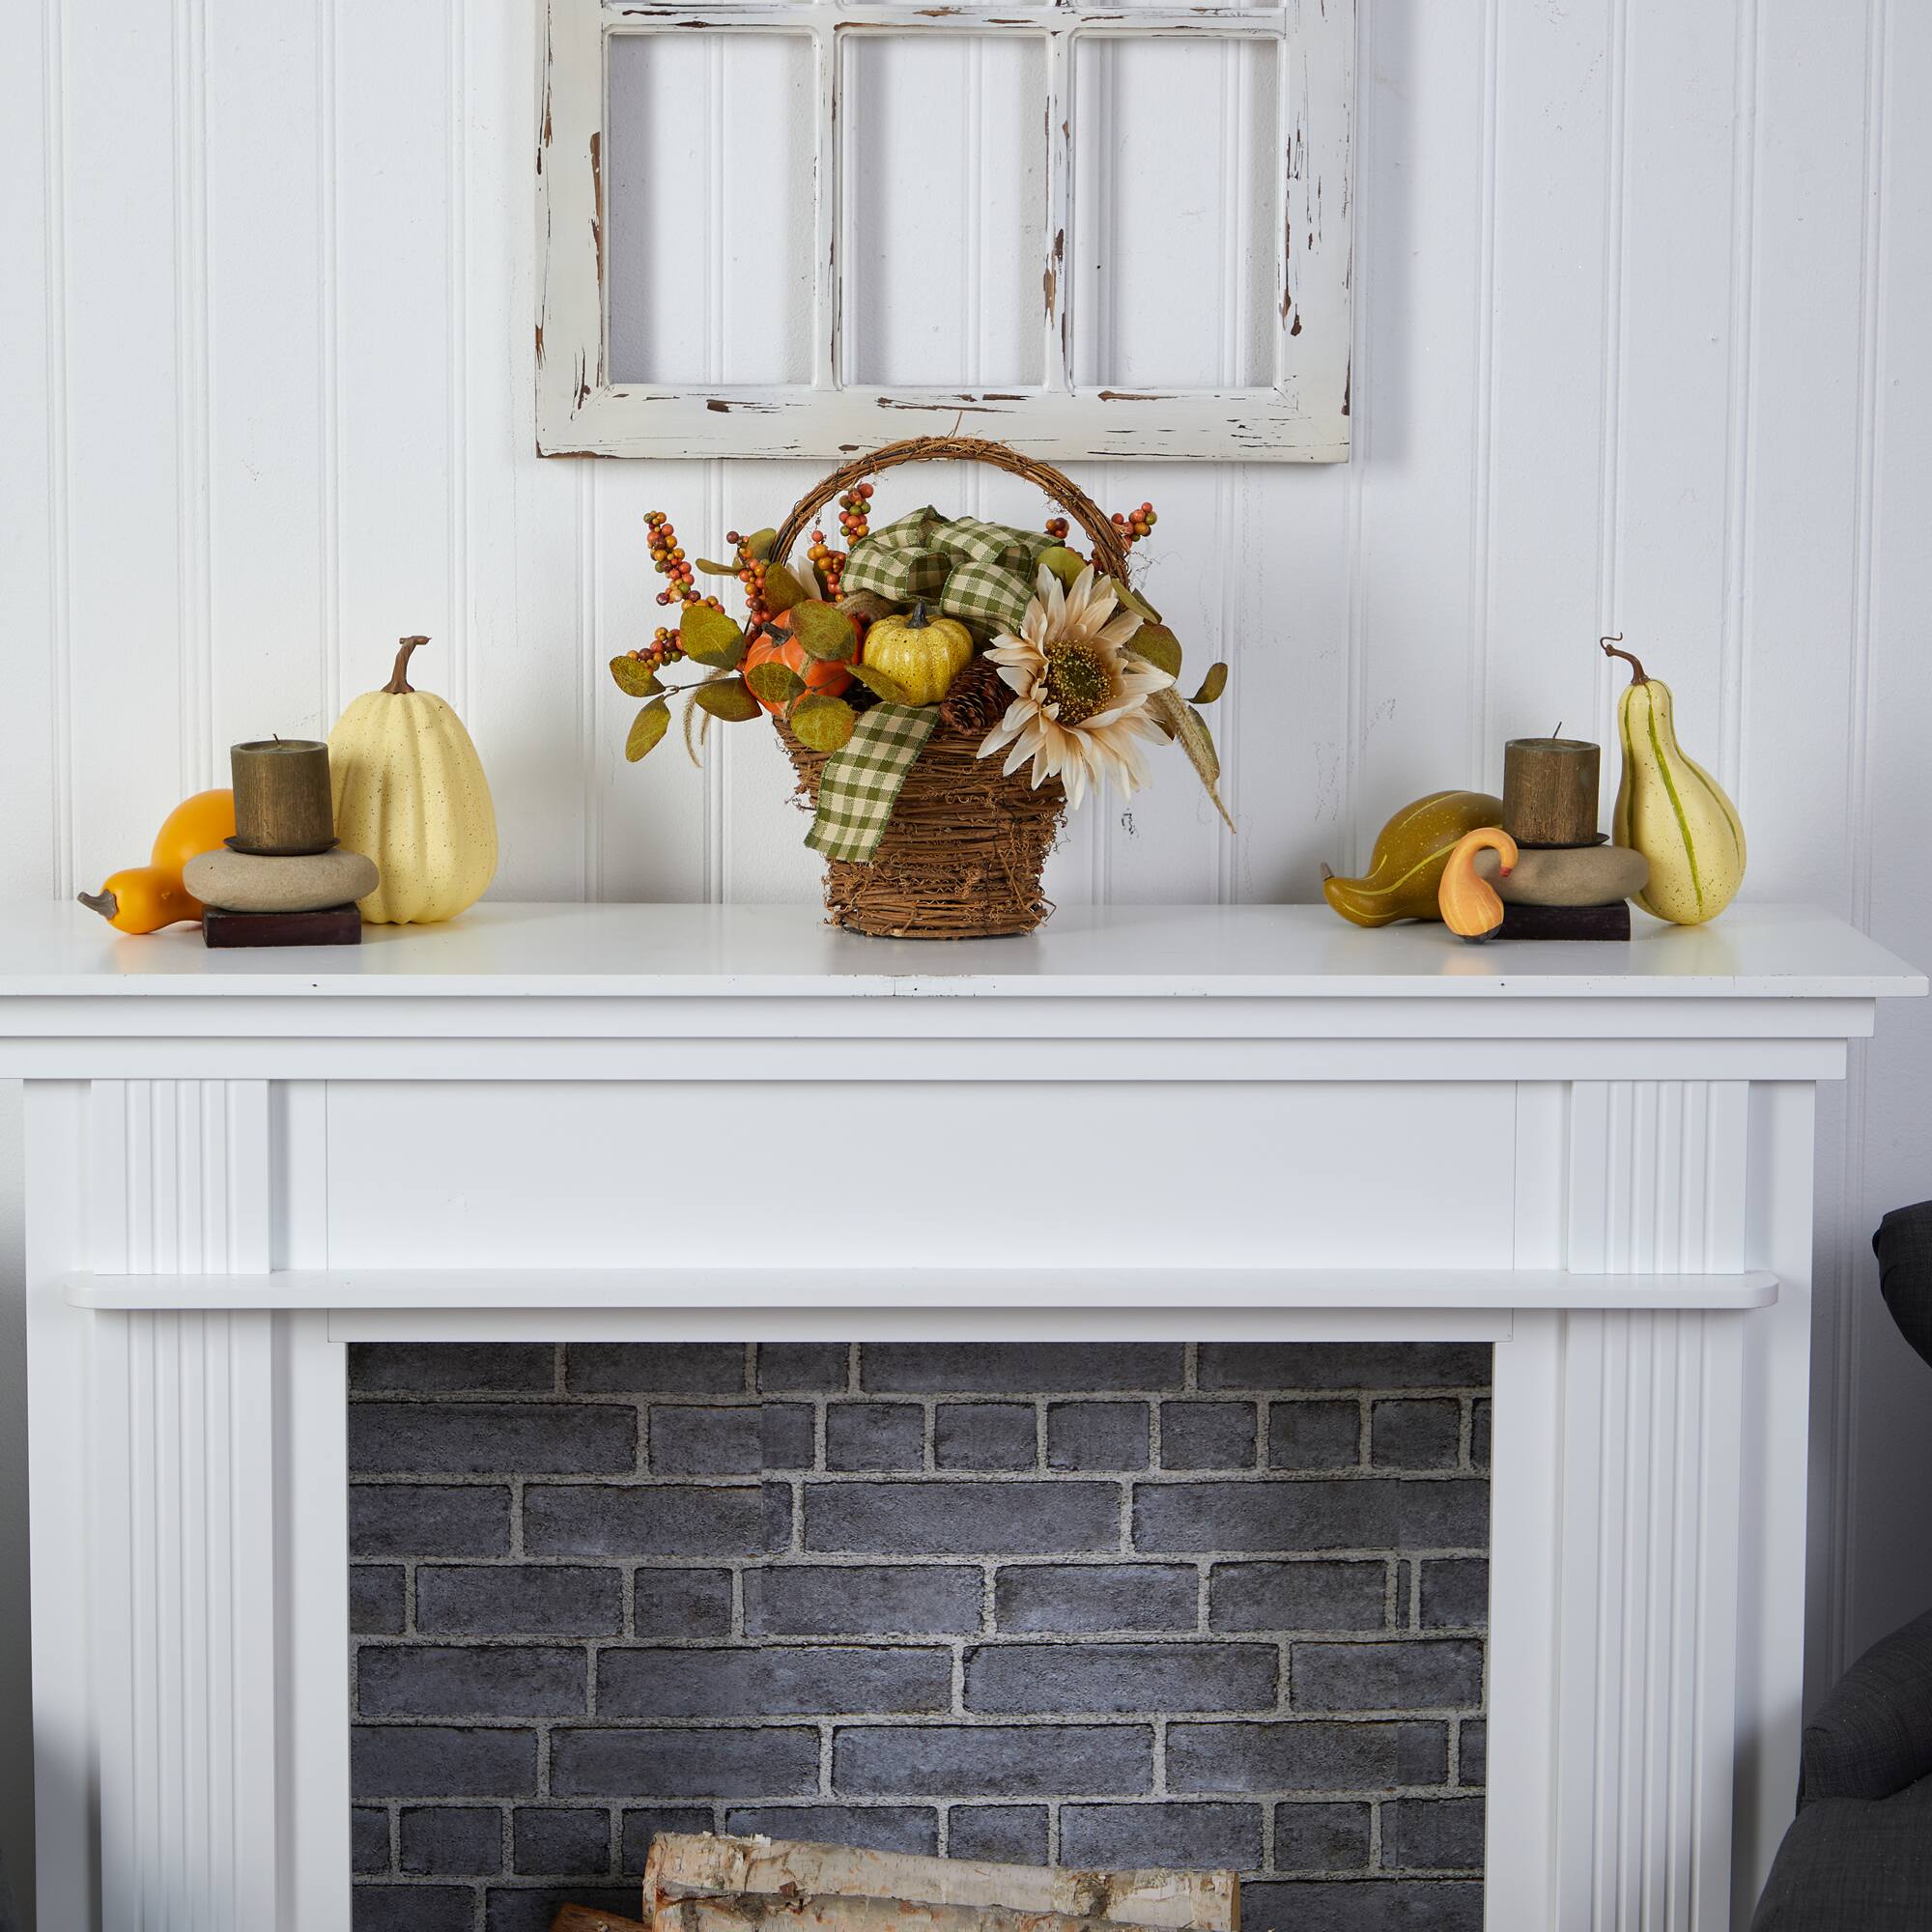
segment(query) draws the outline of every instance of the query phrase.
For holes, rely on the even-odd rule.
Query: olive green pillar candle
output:
[[[1597,817],[1601,753],[1597,744],[1552,737],[1510,740],[1505,748],[1503,830],[1523,846],[1572,846],[1596,842],[1598,832]]]
[[[297,856],[326,851],[335,843],[327,745],[321,742],[272,739],[234,745],[230,751],[237,828],[234,843],[238,850],[263,856]]]

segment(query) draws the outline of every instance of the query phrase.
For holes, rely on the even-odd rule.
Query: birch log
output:
[[[1013,1914],[1195,1932],[1238,1932],[1237,1883],[1233,1871],[1081,1871],[886,1853],[827,1844],[709,1834],[659,1833],[652,1843],[644,1874],[644,1908],[657,1925],[661,1906],[693,1896],[743,1894],[924,1901],[929,1907],[996,1908]],[[737,1921],[721,1918],[690,1932],[729,1932]],[[949,1923],[931,1920],[932,1932],[952,1932]]]
[[[785,1892],[772,1893],[657,1895],[650,1922],[651,1932],[1120,1932],[1123,1922],[1047,1912],[1026,1912],[986,1905],[938,1904],[905,1898],[879,1898],[838,1894]]]
[[[552,1922],[551,1932],[650,1932],[644,1921],[619,1917],[598,1910],[577,1905],[564,1905]]]

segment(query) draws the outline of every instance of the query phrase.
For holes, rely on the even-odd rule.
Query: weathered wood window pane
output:
[[[1043,118],[1046,63],[1044,39],[1023,34],[959,35],[928,31],[913,35],[870,33],[844,37],[841,167],[844,186],[842,382],[869,384],[946,384],[970,388],[1039,383],[1042,362],[1041,290],[1045,205]]]
[[[1277,145],[1277,48],[1271,42],[1203,39],[1195,42],[1082,36],[1075,50],[1073,211],[1075,382],[1086,385],[1264,386],[1273,380],[1275,280],[1280,250],[1280,162]]]
[[[1121,10],[1084,0],[1028,0],[986,14],[896,0],[773,0],[686,12],[635,0],[549,0],[538,191],[537,442],[545,454],[838,456],[891,435],[974,425],[1048,459],[1119,456],[1335,461],[1348,451],[1354,0]],[[1158,151],[1157,136],[1179,130],[1181,155]]]
[[[811,284],[813,96],[812,45],[809,34],[614,34],[609,38],[605,176],[610,381],[711,385],[795,384],[810,381],[812,349]]]

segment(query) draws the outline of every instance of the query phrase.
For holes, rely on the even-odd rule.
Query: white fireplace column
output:
[[[0,1072],[28,1080],[28,1267],[40,1911],[43,1929],[346,1932],[350,1917],[345,1345],[353,1339],[1476,1339],[1494,1343],[1487,1920],[1494,1928],[1742,1927],[1795,1793],[1804,1590],[1812,1099],[1888,995],[1923,993],[1921,978],[1836,921],[1744,907],[1698,932],[1651,928],[1631,945],[1460,946],[1435,927],[1355,932],[1320,908],[1130,909],[1061,916],[1036,939],[944,946],[853,940],[788,909],[482,906],[447,928],[375,930],[357,952],[206,953],[190,932],[117,942],[71,907],[12,910],[0,940]],[[925,1172],[964,1175],[1004,1212],[966,1227],[889,1189],[821,1248],[750,1186],[738,1158],[793,1146],[806,1157],[917,1148]],[[612,1179],[644,1147],[668,1192],[640,1239],[638,1198]]]

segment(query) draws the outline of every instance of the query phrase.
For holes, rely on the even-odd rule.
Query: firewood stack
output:
[[[884,1853],[842,1846],[754,1837],[662,1833],[653,1840],[643,1879],[642,1919],[633,1921],[579,1907],[564,1908],[552,1932],[1238,1932],[1238,1883],[1233,1871],[1079,1871]]]

